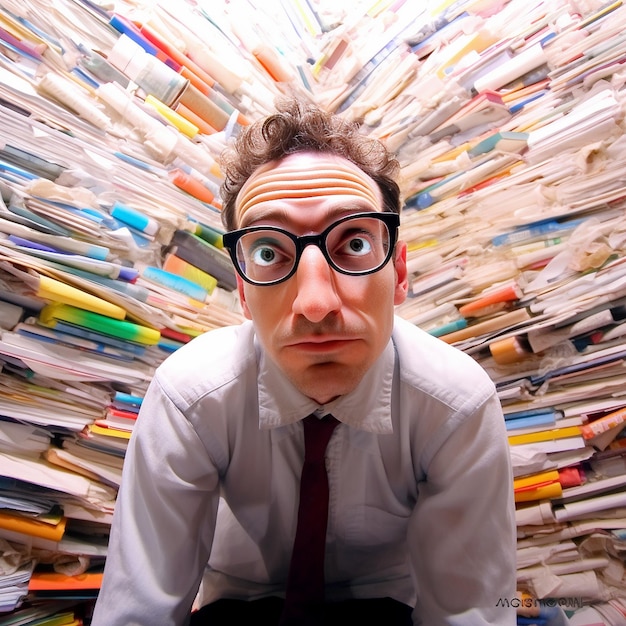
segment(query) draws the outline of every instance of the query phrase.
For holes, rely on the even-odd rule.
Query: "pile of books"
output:
[[[76,599],[94,600],[125,452],[139,406],[155,368],[168,354],[204,331],[242,321],[233,271],[222,245],[219,153],[240,128],[270,111],[275,97],[293,93],[361,123],[363,132],[384,140],[401,161],[404,204],[400,236],[409,244],[410,295],[396,313],[476,358],[491,375],[501,399],[510,440],[519,533],[518,587],[532,599],[528,619],[557,604],[582,624],[621,624],[625,618],[626,450],[623,419],[626,412],[626,325],[624,84],[626,8],[619,2],[538,2],[486,0],[428,3],[396,1],[339,3],[306,1],[259,3],[238,0],[216,6],[164,0],[150,4],[126,2],[109,11],[90,1],[7,0],[0,8],[0,521],[0,550],[15,566],[0,576],[0,610],[35,620],[46,608],[80,623]]]

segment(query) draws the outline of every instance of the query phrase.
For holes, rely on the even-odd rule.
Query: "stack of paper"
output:
[[[593,604],[610,625],[624,620],[624,544],[625,432],[620,412],[625,402],[623,308],[623,225],[624,195],[619,173],[624,164],[621,122],[624,98],[620,76],[624,57],[622,35],[626,14],[619,3],[579,17],[566,5],[529,7],[533,22],[512,18],[528,14],[514,1],[495,16],[472,16],[481,28],[503,34],[498,43],[469,54],[437,76],[439,100],[416,93],[415,115],[396,131],[404,133],[398,151],[403,160],[409,210],[404,215],[403,234],[409,241],[412,295],[399,313],[476,358],[493,377],[503,403],[516,478],[514,487],[520,528],[518,586],[540,600],[559,599],[563,608],[574,610],[581,604]],[[479,136],[449,132],[432,142],[433,133],[484,91],[498,93],[511,114]],[[429,76],[446,53],[434,49],[420,68]],[[479,168],[489,164],[483,177]]]
[[[164,0],[149,6],[128,1],[108,11],[90,2],[7,0],[0,10],[0,407],[1,494],[12,514],[51,520],[60,507],[66,530],[54,549],[76,557],[77,571],[103,558],[107,529],[136,410],[156,366],[171,352],[205,330],[242,321],[232,268],[222,247],[219,153],[240,128],[269,111],[276,96],[293,93],[361,123],[363,132],[382,139],[400,158],[405,207],[400,231],[409,248],[410,296],[396,313],[476,358],[493,378],[504,408],[514,469],[519,532],[519,588],[538,601],[556,601],[571,614],[610,625],[624,622],[624,432],[621,415],[626,402],[626,265],[625,205],[626,147],[623,131],[626,9],[619,3],[586,2],[464,1],[431,6],[415,2],[330,3],[310,1],[266,4],[239,0],[210,7]],[[44,538],[11,535],[32,556]]]
[[[124,34],[117,28],[141,29],[89,5],[67,3],[67,13],[55,7],[8,2],[0,11],[0,267],[0,479],[2,503],[0,538],[21,550],[25,557],[13,569],[1,572],[2,611],[11,610],[23,601],[35,562],[72,578],[58,584],[74,589],[78,575],[102,564],[132,421],[156,366],[174,350],[205,330],[241,321],[233,271],[221,243],[218,188],[222,176],[214,160],[229,135],[248,120],[212,88],[206,88],[189,68],[184,81],[189,87],[185,101],[221,127],[209,128],[206,119],[192,139],[167,117],[169,113],[150,93],[139,89],[107,60]],[[176,254],[187,263],[184,267],[165,262]],[[256,79],[252,73],[243,94],[255,89]],[[229,113],[216,114],[216,103],[230,107]],[[30,597],[48,592],[30,585]],[[70,47],[71,64],[63,59]],[[186,254],[191,239],[196,247]]]
[[[609,624],[621,624],[626,614],[624,588],[624,432],[620,410],[626,400],[623,313],[624,205],[623,76],[625,11],[620,3],[588,5],[588,13],[581,15],[568,2],[500,5],[460,2],[434,12],[395,4],[380,22],[366,11],[329,35],[324,49],[329,53],[319,64],[319,82],[329,92],[319,98],[328,106],[364,122],[362,127],[397,151],[403,166],[403,190],[406,200],[401,236],[409,243],[410,297],[397,312],[445,341],[471,354],[485,367],[497,384],[509,430],[520,532],[519,587],[545,603],[552,598],[570,612],[588,604]],[[406,67],[407,84],[389,87],[407,47],[421,62]],[[410,34],[394,19],[417,10]],[[381,87],[379,99],[363,97],[377,91],[373,85]]]
[[[0,539],[0,546],[2,550],[2,576],[0,580],[0,612],[4,613],[12,611],[22,602],[27,595],[29,582],[36,562],[32,556],[28,554],[26,550],[18,546],[14,546],[5,540]]]
[[[82,604],[80,598],[66,599],[57,599],[53,597],[49,599],[31,599],[20,608],[14,611],[8,616],[4,618],[3,623],[7,626],[20,626],[28,624],[37,624],[49,626],[80,626],[86,623],[91,614],[90,610]]]

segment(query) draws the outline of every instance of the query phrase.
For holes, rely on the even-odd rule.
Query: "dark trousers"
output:
[[[378,598],[374,599],[355,599],[338,602],[326,603],[323,622],[324,626],[345,626],[350,623],[362,626],[412,626],[411,607],[390,598]],[[235,626],[247,624],[266,624],[270,626],[277,626],[283,609],[284,600],[277,597],[269,597],[251,601],[228,599],[222,599],[203,607],[191,615],[190,626]]]

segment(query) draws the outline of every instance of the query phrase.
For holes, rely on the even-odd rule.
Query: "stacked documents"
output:
[[[402,113],[371,109],[364,118],[376,120],[370,130],[396,142],[403,164],[407,203],[402,234],[409,242],[409,263],[412,274],[411,297],[397,312],[438,337],[475,357],[490,373],[502,400],[513,460],[518,524],[518,587],[544,608],[557,604],[572,613],[583,605],[593,606],[586,623],[621,624],[626,614],[624,554],[626,526],[626,412],[624,274],[623,108],[626,96],[621,75],[625,54],[623,39],[626,13],[619,2],[579,16],[567,2],[546,7],[512,2],[491,16],[469,10],[448,13],[440,28],[410,48],[424,59],[414,83],[434,86],[404,102]],[[439,35],[443,39],[432,49],[427,42]],[[483,117],[471,118],[476,110],[487,111]]]
[[[402,235],[409,245],[410,296],[397,313],[477,359],[494,379],[504,409],[514,469],[519,535],[518,586],[539,612],[557,603],[583,623],[621,624],[625,618],[626,464],[624,418],[626,414],[626,326],[624,82],[626,9],[621,4],[511,1],[410,2],[328,3],[310,1],[259,3],[238,0],[227,3],[127,2],[105,9],[93,2],[6,0],[0,9],[0,528],[0,553],[15,565],[0,574],[0,611],[15,608],[40,616],[42,595],[48,594],[51,612],[72,612],[67,599],[52,600],[62,587],[92,595],[106,550],[106,541],[126,449],[141,401],[155,368],[167,355],[203,331],[242,321],[232,268],[222,245],[219,153],[242,126],[270,111],[276,95],[295,93],[361,123],[364,132],[384,140],[402,162]]]
[[[0,405],[0,547],[3,561],[13,564],[0,572],[0,609],[4,612],[22,605],[28,593],[34,616],[42,616],[39,598],[77,594],[81,578],[101,571],[126,449],[143,396],[156,367],[170,353],[204,331],[243,320],[235,291],[234,271],[221,244],[222,231],[217,190],[222,177],[214,159],[228,137],[247,117],[226,101],[230,113],[218,112],[216,90],[202,94],[189,88],[185,102],[208,118],[191,137],[169,121],[162,105],[107,61],[122,44],[129,46],[130,25],[124,18],[99,12],[93,5],[66,3],[67,14],[52,5],[7,2],[0,11]],[[205,87],[190,72],[183,84]],[[87,596],[93,598],[99,581],[90,578]],[[51,610],[66,611],[67,606],[51,603]],[[52,582],[41,575],[60,577]]]
[[[586,623],[622,624],[626,618],[625,570],[626,414],[624,251],[624,150],[623,131],[626,10],[620,4],[591,3],[584,14],[570,2],[514,3],[445,3],[432,12],[419,3],[397,3],[345,14],[343,23],[322,41],[323,55],[312,69],[323,104],[361,122],[365,131],[384,140],[401,158],[406,203],[401,235],[409,243],[410,297],[396,312],[441,339],[469,353],[487,369],[496,384],[504,409],[515,475],[514,487],[519,527],[518,588],[532,600],[519,609],[547,610],[556,604]]]

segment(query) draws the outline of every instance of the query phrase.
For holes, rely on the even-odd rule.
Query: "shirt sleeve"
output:
[[[102,586],[94,613],[93,626],[168,625],[185,624],[210,553],[219,499],[218,472],[190,423],[163,390],[157,376],[153,380],[145,397],[129,446],[124,465],[122,483],[116,504]]]
[[[410,520],[408,543],[418,599],[415,614],[417,622],[430,626],[479,626],[484,625],[513,626],[516,622],[515,610],[508,608],[511,599],[515,597],[516,577],[516,535],[510,455],[500,404],[495,392],[476,408],[456,413],[438,428],[426,451],[423,463],[424,480],[419,483],[418,502]]]

